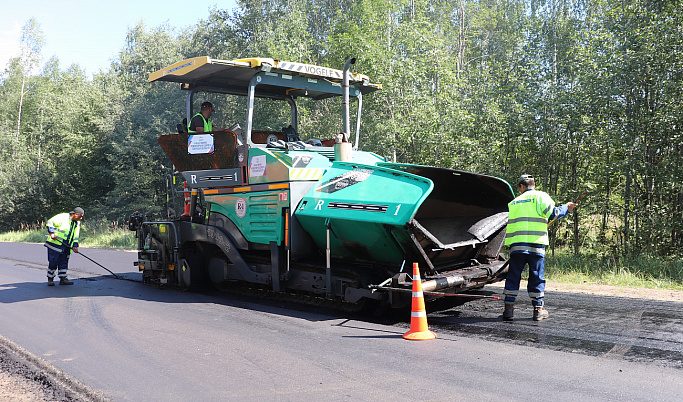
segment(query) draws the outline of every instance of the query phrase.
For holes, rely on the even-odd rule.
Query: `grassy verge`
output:
[[[561,250],[553,256],[547,256],[546,263],[546,277],[549,281],[569,283],[592,283],[647,288],[683,290],[683,261],[679,258],[668,260],[643,255],[626,257],[608,258],[595,255],[583,255],[575,256],[568,250]]]
[[[85,222],[81,225],[80,240],[79,244],[84,247],[99,248],[108,248],[128,250],[135,250],[137,247],[137,240],[134,233],[123,227],[116,222]],[[42,225],[37,224],[29,226],[26,226],[16,231],[0,233],[0,241],[11,242],[42,243],[45,241],[47,232]]]

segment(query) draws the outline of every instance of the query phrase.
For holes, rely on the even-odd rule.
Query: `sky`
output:
[[[59,59],[61,69],[65,69],[75,62],[91,76],[101,70],[107,70],[111,61],[124,46],[128,29],[142,21],[148,29],[167,23],[174,27],[180,28],[193,25],[209,16],[209,10],[215,6],[220,9],[232,10],[236,7],[235,0],[166,0],[162,1],[134,0],[28,0],[22,1],[0,0],[3,17],[0,27],[0,72],[5,70],[10,59],[19,55],[19,40],[22,28],[31,17],[35,18],[43,32],[44,44],[41,53],[41,66],[54,55]]]

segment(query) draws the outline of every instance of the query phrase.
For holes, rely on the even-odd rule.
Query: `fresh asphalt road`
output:
[[[109,273],[78,255],[72,255],[69,272],[76,285],[47,287],[45,272],[46,249],[42,245],[0,243],[0,333],[116,401],[309,400],[654,400],[679,400],[683,382],[683,369],[675,361],[668,365],[652,359],[625,359],[628,350],[639,345],[608,345],[616,339],[625,342],[617,328],[595,340],[614,353],[583,353],[585,348],[552,347],[552,339],[584,339],[587,332],[604,333],[585,326],[570,328],[561,317],[537,323],[527,320],[501,324],[490,307],[456,309],[436,314],[433,319],[437,339],[423,342],[407,341],[401,338],[409,323],[380,323],[346,317],[342,314],[313,312],[216,293],[197,294],[168,289],[159,289],[139,283],[141,277],[132,263],[137,255],[130,252],[81,249],[87,255],[124,278],[115,280]],[[654,340],[669,349],[681,348],[680,331]],[[622,325],[621,333],[633,332],[633,326]],[[669,358],[681,357],[674,349]],[[589,315],[581,308],[576,315]]]

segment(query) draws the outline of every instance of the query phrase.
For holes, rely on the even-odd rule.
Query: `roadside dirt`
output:
[[[53,366],[48,362],[30,353],[12,341],[0,335],[0,402],[9,401],[13,402],[56,401],[108,401],[106,397],[98,391],[94,390]]]
[[[628,287],[614,286],[602,284],[590,283],[576,284],[554,283],[548,283],[546,287],[546,291],[553,291],[568,292],[609,296],[644,299],[668,301],[683,302],[683,291],[675,290],[638,288]]]
[[[642,288],[615,286],[597,283],[592,283],[588,282],[580,284],[566,283],[555,283],[549,280],[546,285],[546,292],[554,292],[552,291],[563,292],[598,295],[603,296],[610,296],[630,298],[645,299],[666,301],[683,302],[683,291],[675,290]],[[493,288],[498,287],[502,290],[505,282],[500,282],[495,284],[486,286]],[[526,281],[521,281],[520,285],[520,289],[526,289]]]
[[[51,395],[44,391],[41,384],[16,373],[11,373],[3,370],[0,374],[0,401],[14,401],[18,402],[31,401],[49,401],[58,400]]]

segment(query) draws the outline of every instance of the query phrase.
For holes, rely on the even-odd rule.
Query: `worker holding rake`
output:
[[[60,280],[60,285],[74,285],[67,277],[68,263],[71,252],[78,252],[80,225],[84,212],[83,208],[77,207],[68,213],[63,213],[56,215],[47,221],[46,224],[49,234],[44,246],[48,248],[48,269],[47,274],[48,282],[48,286],[54,286],[55,270]]]

